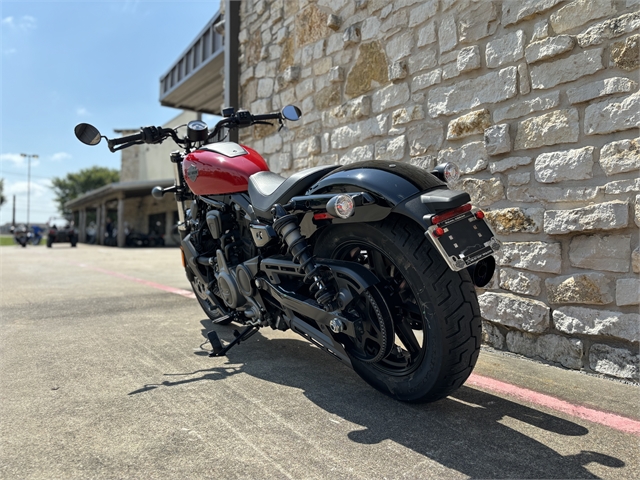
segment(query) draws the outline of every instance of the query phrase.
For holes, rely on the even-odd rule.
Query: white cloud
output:
[[[83,107],[80,107],[76,109],[76,114],[81,117],[88,116],[90,115],[87,109]]]
[[[16,210],[15,215],[16,223],[26,223],[27,217],[29,217],[31,223],[45,223],[49,218],[58,214],[55,199],[50,180],[46,179],[31,179],[29,198],[30,201],[29,216],[27,212],[27,193],[29,186],[27,180],[13,181],[5,177],[4,194],[8,201],[0,208],[0,224],[4,224],[12,220],[13,197],[15,194],[16,204],[15,202]]]
[[[27,158],[17,153],[6,153],[4,154],[0,154],[0,166],[8,165],[18,167],[22,167],[27,168]],[[39,159],[33,158],[31,160],[31,168],[41,165]]]
[[[5,31],[16,32],[21,32],[25,33],[37,28],[37,20],[33,16],[25,15],[18,19],[12,16],[5,17],[0,22],[3,32],[3,42],[10,43],[5,41],[4,34]],[[2,55],[6,57],[12,56],[17,53],[17,49],[11,46],[2,49]]]
[[[30,196],[32,200],[50,195],[52,185],[50,179],[32,179],[30,186]],[[5,196],[10,195],[17,195],[26,194],[29,189],[29,183],[26,181],[15,181],[7,183],[5,179],[5,188],[6,192]]]
[[[11,163],[15,166],[19,166],[26,165],[26,159],[19,154],[13,153],[4,153],[0,155],[0,165],[5,165]]]
[[[69,160],[73,157],[71,155],[65,152],[59,152],[54,154],[51,158],[51,160],[55,162],[59,162],[65,160]]]
[[[6,17],[1,21],[2,26],[5,26],[12,29],[17,29],[27,31],[35,29],[37,25],[37,21],[34,17],[27,15],[17,19],[12,16]]]

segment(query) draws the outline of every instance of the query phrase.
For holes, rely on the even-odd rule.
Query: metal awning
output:
[[[160,186],[164,188],[174,185],[174,179],[166,179],[164,180],[138,181],[120,182],[112,183],[86,193],[66,203],[65,207],[74,211],[82,208],[93,207],[103,202],[118,198],[118,196],[125,198],[146,196],[150,195],[151,189],[156,186]]]
[[[224,37],[215,31],[214,26],[225,19],[218,11],[173,65],[160,79],[160,104],[165,106],[219,115],[224,101]]]

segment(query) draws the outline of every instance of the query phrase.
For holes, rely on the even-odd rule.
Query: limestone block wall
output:
[[[342,164],[373,159],[408,162],[430,170],[437,162],[456,161],[464,174],[456,187],[468,191],[474,203],[482,207],[504,243],[497,273],[488,288],[478,293],[484,321],[484,341],[492,346],[564,366],[638,381],[640,320],[638,311],[640,259],[638,227],[640,223],[640,94],[638,88],[640,0],[316,0],[244,0],[241,9],[241,104],[255,113],[266,113],[294,103],[303,110],[303,118],[279,133],[273,128],[261,127],[245,133],[242,140],[264,154],[272,170],[286,176],[300,169],[323,164]]]

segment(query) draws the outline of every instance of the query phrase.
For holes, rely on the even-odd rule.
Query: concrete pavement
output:
[[[159,289],[153,284],[188,290],[177,249],[118,249],[95,246],[56,245],[52,247],[0,247],[0,478],[301,478],[352,479],[405,478],[640,478],[639,436],[536,403],[535,397],[516,397],[479,386],[464,386],[452,396],[434,404],[416,406],[398,403],[376,392],[351,371],[293,333],[264,330],[230,352],[228,358],[207,358],[203,333],[212,328],[195,300]],[[475,373],[477,377],[497,380],[599,412],[609,412],[633,421],[640,420],[638,387],[545,365],[484,349]],[[233,326],[216,327],[224,341],[231,341]]]

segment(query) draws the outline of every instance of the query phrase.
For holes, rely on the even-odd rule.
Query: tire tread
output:
[[[481,324],[480,313],[475,290],[466,271],[455,272],[450,269],[440,254],[425,235],[423,229],[405,217],[391,215],[385,219],[371,225],[375,230],[376,238],[387,239],[395,245],[407,261],[409,267],[425,286],[432,286],[424,289],[432,306],[438,310],[441,330],[442,365],[436,379],[427,379],[428,375],[421,379],[408,380],[406,392],[400,393],[397,382],[387,385],[381,372],[376,376],[370,366],[358,368],[354,365],[359,374],[375,387],[387,394],[400,400],[414,403],[429,402],[444,398],[462,385],[472,372],[478,357],[481,332]],[[416,394],[414,390],[415,381],[423,382],[423,391]]]

